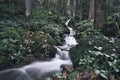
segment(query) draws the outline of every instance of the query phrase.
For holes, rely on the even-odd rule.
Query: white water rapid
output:
[[[71,28],[68,26],[68,24],[70,20],[71,19],[67,20],[67,22],[65,23],[70,32],[70,34],[65,34],[65,39],[64,37],[65,42],[64,42],[63,46],[54,46],[57,50],[57,52],[55,56],[56,57],[49,61],[43,61],[39,62],[41,61],[35,62],[20,68],[4,70],[0,72],[0,80],[31,80],[31,78],[34,78],[36,80],[44,80],[44,78],[56,72],[60,72],[62,71],[62,67],[60,66],[65,65],[67,65],[72,67],[73,66],[72,63],[71,59],[69,55],[69,52],[70,48],[71,48],[77,45],[76,38],[75,40],[74,34],[75,36],[75,31]]]

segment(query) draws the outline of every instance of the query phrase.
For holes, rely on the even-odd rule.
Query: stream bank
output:
[[[20,65],[18,64],[22,64],[22,65],[31,63],[32,61],[40,59],[43,60],[54,57],[53,51],[55,53],[55,49],[51,46],[56,45],[63,45],[64,41],[61,37],[63,37],[63,33],[69,33],[69,31],[65,26],[63,23],[69,18],[62,16],[57,16],[57,14],[50,15],[48,11],[42,11],[42,10],[37,13],[32,14],[29,18],[24,17],[26,16],[20,15],[13,15],[9,16],[7,13],[6,17],[0,18],[0,53],[1,51],[0,59],[1,69],[9,68],[12,67]],[[120,70],[119,64],[120,54],[120,39],[117,37],[111,36],[113,37],[109,37],[105,35],[99,30],[94,29],[92,23],[92,21],[86,20],[82,21],[78,21],[76,20],[72,25],[76,30],[76,36],[75,36],[79,45],[78,45],[70,50],[71,55],[70,55],[74,64],[75,69],[81,72],[81,76],[87,75],[94,71],[99,72],[98,76],[99,74],[106,78],[106,76],[119,78],[119,74],[118,70]],[[89,76],[85,78],[89,79]],[[105,64],[103,65],[101,67],[101,64]]]

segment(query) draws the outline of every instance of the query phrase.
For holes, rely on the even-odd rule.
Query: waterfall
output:
[[[68,26],[68,24],[70,20],[71,19],[67,20],[67,22],[65,23],[70,32],[70,34],[65,34],[65,39],[64,37],[65,42],[64,42],[63,46],[54,46],[54,49],[55,47],[57,51],[55,56],[52,60],[48,61],[40,61],[34,62],[28,65],[24,66],[20,68],[16,68],[12,69],[4,70],[0,72],[0,80],[30,80],[32,78],[39,80],[43,80],[46,77],[56,72],[61,72],[62,70],[62,66],[65,65],[70,66],[72,67],[73,65],[71,59],[69,55],[70,54],[69,52],[70,48],[71,48],[77,45],[78,43],[77,44],[75,37],[74,39],[75,32],[72,28]]]

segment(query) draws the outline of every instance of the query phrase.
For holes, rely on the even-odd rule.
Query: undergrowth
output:
[[[64,41],[63,39],[62,41],[63,34],[68,33],[68,31],[66,27],[62,24],[66,21],[67,17],[58,15],[54,12],[46,10],[45,9],[41,7],[42,8],[37,8],[33,10],[31,15],[27,19],[24,15],[18,14],[14,14],[13,16],[14,11],[13,10],[10,14],[6,13],[0,13],[2,16],[0,19],[0,69],[4,69],[8,67],[17,65],[22,64],[26,64],[31,62],[35,59],[44,59],[52,57],[54,57],[55,49],[51,46],[56,45],[62,45]],[[72,72],[68,73],[66,80],[72,80],[77,77],[78,79],[79,80],[86,80],[84,79],[90,80],[88,79],[95,80],[100,80],[96,77],[101,77],[107,80],[111,80],[120,79],[119,75],[120,73],[120,38],[119,40],[120,34],[120,27],[119,18],[114,15],[115,16],[107,21],[103,30],[98,30],[94,29],[92,20],[76,21],[77,23],[74,24],[74,28],[76,29],[76,38],[78,43],[79,43],[76,47],[72,48],[70,52],[72,60],[74,64],[74,69],[76,69]],[[60,79],[65,79],[65,76],[56,73],[54,76]],[[5,11],[11,12],[8,9],[8,5]],[[111,34],[110,33],[110,32],[116,32]],[[32,59],[28,59],[31,57],[32,55]],[[51,78],[46,79],[49,80],[53,78]],[[110,31],[113,30],[115,31]]]

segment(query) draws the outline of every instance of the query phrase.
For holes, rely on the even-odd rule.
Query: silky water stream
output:
[[[65,23],[70,32],[70,34],[65,34],[65,39],[64,37],[65,42],[64,42],[63,46],[54,46],[54,49],[55,47],[57,51],[55,56],[52,60],[48,61],[41,61],[40,63],[40,61],[32,63],[28,65],[24,66],[20,68],[16,68],[12,69],[4,70],[0,72],[0,80],[31,80],[31,78],[34,78],[34,80],[44,80],[44,78],[52,74],[57,72],[61,72],[62,71],[62,67],[60,66],[65,65],[72,67],[73,65],[71,59],[69,55],[69,52],[70,48],[71,48],[77,45],[77,44],[76,40],[74,36],[75,35],[75,31],[70,27],[69,28],[68,24],[70,20],[71,19],[67,20],[67,22]]]

